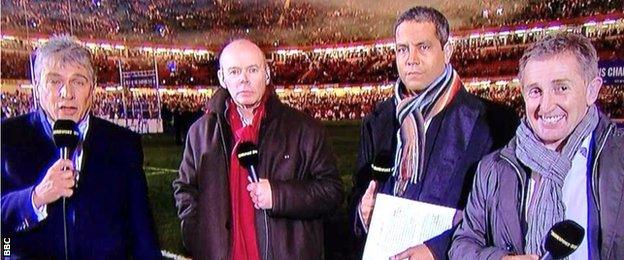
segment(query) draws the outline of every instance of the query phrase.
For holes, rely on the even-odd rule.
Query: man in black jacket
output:
[[[185,246],[196,259],[310,259],[324,259],[322,217],[334,211],[342,201],[342,186],[331,150],[322,126],[310,117],[281,103],[269,84],[270,72],[262,51],[252,42],[240,38],[226,45],[220,56],[219,82],[224,89],[216,92],[209,102],[209,111],[193,125],[188,134],[179,177],[174,182],[174,193],[182,224]],[[259,148],[259,162],[256,168],[259,182],[248,181],[249,171],[239,163],[236,151],[242,142],[254,142]]]

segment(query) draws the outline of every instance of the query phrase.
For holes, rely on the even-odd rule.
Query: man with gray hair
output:
[[[367,235],[378,192],[403,198],[446,207],[454,209],[458,219],[464,206],[478,161],[484,156],[508,142],[517,124],[517,116],[509,108],[491,103],[467,92],[450,62],[453,50],[452,44],[449,40],[449,24],[443,14],[433,8],[420,6],[405,11],[397,20],[395,27],[396,63],[399,76],[394,89],[394,96],[378,104],[375,110],[363,120],[361,137],[351,205],[351,218],[356,242],[363,242]],[[445,259],[450,245],[453,229],[449,229],[424,242],[396,253],[395,259]],[[384,154],[389,154],[394,165],[392,174],[387,181],[371,179],[372,163]]]
[[[40,109],[32,113],[2,121],[1,167],[2,181],[1,213],[3,237],[10,239],[10,257],[30,259],[46,258],[61,259],[159,259],[161,255],[148,202],[146,179],[142,168],[143,156],[140,135],[89,114],[95,90],[95,73],[89,50],[75,38],[67,36],[55,36],[37,49],[34,67],[34,83]],[[66,157],[62,159],[53,137],[53,126],[60,121],[77,124],[78,145],[74,151],[70,151]]]
[[[529,47],[521,58],[519,72],[526,109],[526,114],[514,137],[506,147],[483,158],[479,166],[461,225],[455,233],[449,257],[457,259],[535,259],[546,254],[545,238],[553,225],[564,220],[573,220],[586,231],[579,247],[570,255],[568,259],[624,259],[624,227],[620,223],[624,213],[624,127],[611,122],[595,105],[602,82],[598,74],[597,54],[589,39],[575,34],[557,34],[548,36]]]

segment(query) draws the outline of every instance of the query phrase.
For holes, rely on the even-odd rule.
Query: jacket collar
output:
[[[231,97],[228,91],[223,88],[218,89],[212,97],[208,102],[208,106],[209,110],[207,113],[216,114],[217,116],[221,116],[225,117],[227,106],[227,102]],[[278,115],[284,110],[284,106],[278,98],[274,92],[270,92],[266,102],[266,117],[262,120],[268,122],[278,117]],[[271,87],[267,87],[267,91],[270,91]]]

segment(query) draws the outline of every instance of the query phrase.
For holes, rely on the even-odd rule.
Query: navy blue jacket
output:
[[[68,250],[70,259],[125,259],[131,257],[135,259],[156,259],[161,257],[152,217],[148,203],[146,179],[142,169],[143,157],[140,135],[98,118],[91,116],[88,131],[83,144],[83,165],[77,187],[71,197],[67,199]],[[59,153],[54,144],[49,125],[46,121],[44,113],[40,111],[2,121],[1,168],[2,179],[1,212],[3,238],[11,238],[11,256],[15,258],[27,258],[65,259],[62,198],[47,205],[47,217],[39,222],[31,205],[31,195],[34,188],[44,177],[48,169],[59,157]]]
[[[519,121],[517,115],[509,108],[483,100],[469,93],[462,87],[448,106],[432,119],[426,133],[423,180],[414,185],[409,185],[402,197],[409,199],[462,210],[464,209],[477,164],[482,157],[505,144],[513,135]],[[365,118],[362,125],[359,151],[357,161],[357,170],[353,179],[354,185],[351,200],[351,217],[357,250],[361,250],[366,236],[357,213],[357,207],[371,179],[370,166],[376,154],[382,151],[390,152],[393,156],[396,148],[396,135],[400,125],[395,116],[396,107],[394,98],[389,98],[378,105],[374,111]],[[447,259],[447,252],[450,247],[453,228],[425,243],[436,259]],[[395,179],[391,176],[386,183],[379,184],[379,192],[392,195]]]

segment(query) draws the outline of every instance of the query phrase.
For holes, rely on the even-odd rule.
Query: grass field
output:
[[[148,183],[150,200],[162,249],[180,255],[185,253],[181,242],[180,223],[177,215],[173,197],[172,181],[177,177],[177,173],[183,150],[183,146],[176,146],[172,136],[162,135],[144,135],[143,140],[145,159],[144,165]],[[346,196],[351,188],[351,176],[354,168],[360,132],[359,121],[344,121],[340,122],[325,122],[329,137],[334,149],[341,177],[343,181]],[[337,259],[347,258],[350,253],[348,247],[347,222],[346,203],[343,203],[342,207],[333,215],[326,220],[326,232],[327,246],[326,251],[328,258]]]

